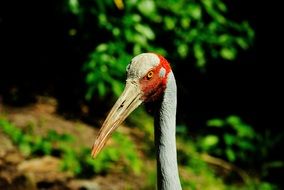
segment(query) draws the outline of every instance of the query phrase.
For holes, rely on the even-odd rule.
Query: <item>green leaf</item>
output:
[[[98,16],[99,21],[101,25],[104,25],[108,23],[107,18],[107,17],[104,13],[100,13]]]
[[[191,3],[187,8],[188,12],[191,14],[192,18],[197,19],[195,20],[199,20],[201,17],[201,9],[200,5]]]
[[[224,121],[220,119],[212,119],[207,122],[207,126],[212,127],[223,127],[224,125]]]
[[[86,93],[85,98],[86,100],[90,101],[92,99],[95,89],[95,88],[96,87],[93,86],[89,87]]]
[[[232,149],[229,148],[225,150],[226,155],[229,161],[233,162],[236,161],[236,155]]]
[[[221,10],[223,12],[227,12],[227,6],[225,5],[226,4],[221,1],[218,1],[218,3],[216,3],[220,11]]]
[[[225,135],[224,133],[224,140],[227,146],[233,146],[231,145],[235,144],[236,140],[236,136],[226,133]]]
[[[207,136],[203,138],[202,142],[202,146],[206,149],[208,149],[218,144],[219,140],[219,138],[215,135],[207,135]]]
[[[226,120],[228,124],[233,125],[239,125],[241,123],[241,119],[237,116],[231,115],[233,116],[229,116]]]
[[[249,47],[248,43],[244,38],[240,37],[236,38],[236,41],[239,46],[243,49],[247,49]]]
[[[202,44],[196,43],[195,43],[193,48],[195,57],[197,60],[197,65],[198,67],[202,67],[204,66],[206,62],[205,60],[204,51],[201,45]]]
[[[48,155],[51,154],[52,149],[52,145],[50,141],[43,141],[41,147],[42,145],[42,151],[46,154]]]
[[[69,8],[73,14],[78,14],[80,11],[79,3],[78,0],[69,0]]]
[[[31,154],[31,150],[32,150],[30,145],[27,143],[21,143],[19,146],[20,151],[22,152],[24,156],[29,156]]]
[[[236,55],[236,50],[232,48],[222,48],[220,52],[220,54],[224,59],[231,60],[235,59]]]
[[[14,127],[14,132],[8,135],[12,136],[11,137],[14,143],[20,143],[22,138],[23,138],[23,134],[21,130],[20,132],[20,130],[16,128],[16,130]]]
[[[142,50],[140,45],[138,44],[134,44],[133,50],[133,54],[137,55],[143,52],[142,51]]]
[[[239,146],[241,150],[248,151],[252,151],[256,150],[256,149],[255,145],[251,142],[246,140],[239,140],[241,141],[237,141],[237,145]]]
[[[154,1],[152,0],[142,0],[144,1],[140,1],[140,3],[138,5],[138,9],[143,15],[148,16],[148,17],[153,15],[154,14],[156,10],[156,6]]]
[[[98,93],[100,97],[103,97],[106,93],[106,88],[104,83],[102,82],[98,82]]]
[[[135,14],[131,15],[131,18],[133,22],[139,23],[141,20],[141,16],[138,14]]]
[[[75,140],[73,136],[69,134],[64,134],[60,135],[60,140],[59,138],[60,141],[69,142],[74,142]]]
[[[249,38],[252,39],[254,38],[255,34],[254,30],[253,30],[247,21],[246,21],[242,23],[243,28],[247,31],[248,35]]]
[[[86,79],[86,83],[89,84],[93,85],[98,78],[95,72],[91,72],[87,74]]]
[[[219,36],[218,39],[219,43],[222,45],[228,45],[230,43],[231,39],[230,35],[226,34],[223,34]]]
[[[191,19],[186,17],[183,17],[180,22],[181,22],[181,26],[185,29],[188,29],[190,27]]]
[[[136,31],[137,31],[142,35],[143,35],[147,38],[151,40],[153,40],[155,38],[155,34],[154,33],[148,26],[140,24],[136,24],[135,27]]]
[[[171,17],[166,16],[164,19],[165,28],[168,30],[173,30],[175,27],[176,23],[176,19]]]
[[[105,52],[108,48],[108,44],[104,43],[101,44],[96,47],[96,51],[99,52]]]
[[[179,55],[183,58],[185,58],[187,56],[188,52],[188,48],[187,44],[180,44],[178,47],[177,52],[178,50]]]
[[[251,126],[244,124],[241,124],[234,126],[234,128],[238,133],[239,136],[242,137],[252,138],[256,135],[254,135],[255,133]]]
[[[118,37],[121,33],[120,29],[116,27],[114,28],[113,28],[112,32],[114,36]]]

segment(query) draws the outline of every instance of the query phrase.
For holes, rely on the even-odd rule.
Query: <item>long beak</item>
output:
[[[98,154],[102,149],[111,135],[118,126],[126,119],[128,115],[138,107],[142,102],[141,98],[142,94],[140,89],[137,83],[133,82],[127,81],[125,88],[122,94],[116,102],[109,113],[100,130],[97,138],[92,148],[92,156],[93,158],[97,156]]]

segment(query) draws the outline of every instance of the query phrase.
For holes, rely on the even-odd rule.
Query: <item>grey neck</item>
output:
[[[172,72],[168,74],[167,87],[164,94],[158,114],[155,118],[155,143],[157,150],[156,154],[157,158],[157,166],[158,190],[182,190],[179,178],[177,161],[176,142],[175,134],[176,132],[176,109],[177,99],[176,94],[177,92],[175,79]]]

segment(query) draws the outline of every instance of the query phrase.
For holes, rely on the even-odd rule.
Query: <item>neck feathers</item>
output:
[[[177,102],[176,93],[177,93],[175,80],[174,76],[171,71],[168,75],[167,85],[165,91],[164,96],[161,103],[160,108],[157,114],[159,114],[155,118],[155,142],[157,150],[157,166],[158,188],[160,190],[180,190],[181,188],[178,172],[177,157],[175,132],[176,134],[176,108]]]

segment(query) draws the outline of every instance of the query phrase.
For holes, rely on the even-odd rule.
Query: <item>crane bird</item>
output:
[[[95,158],[102,149],[112,133],[127,117],[135,109],[143,102],[157,102],[158,108],[154,123],[155,127],[155,140],[157,163],[157,186],[159,190],[180,190],[181,186],[178,173],[175,131],[176,123],[176,106],[177,102],[176,91],[176,84],[173,72],[172,71],[170,65],[166,59],[160,55],[153,53],[143,53],[133,58],[131,62],[126,68],[127,74],[127,78],[125,88],[123,92],[112,108],[102,126],[100,130],[97,138],[92,148],[92,157]]]

